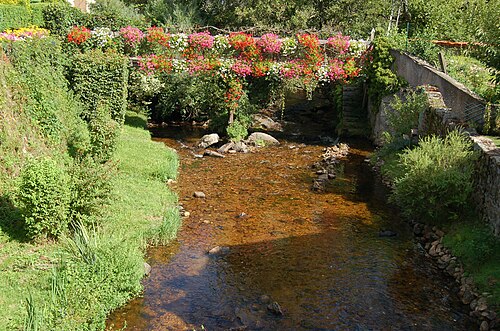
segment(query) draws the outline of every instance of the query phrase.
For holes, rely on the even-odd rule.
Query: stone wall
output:
[[[395,60],[393,67],[394,72],[399,76],[403,77],[413,88],[422,85],[429,85],[436,86],[441,93],[447,106],[451,108],[457,118],[466,122],[475,120],[481,124],[483,120],[482,116],[477,117],[477,111],[484,112],[486,102],[463,85],[444,73],[439,71],[424,61],[420,59],[396,50],[391,50],[391,54],[394,56]]]
[[[500,147],[496,146],[490,139],[482,136],[473,136],[471,137],[475,144],[475,148],[481,152],[480,158],[477,164],[476,175],[474,182],[474,199],[477,205],[477,208],[484,220],[488,222],[492,225],[495,235],[500,237]]]

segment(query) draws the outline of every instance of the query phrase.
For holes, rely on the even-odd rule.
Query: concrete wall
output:
[[[395,50],[390,50],[395,59],[393,70],[400,76],[404,78],[408,82],[410,86],[415,87],[423,85],[432,85],[437,87],[443,96],[445,103],[455,114],[459,119],[466,122],[472,119],[470,113],[474,110],[479,110],[484,109],[486,102],[469,90],[463,85],[444,73],[439,71],[424,61],[415,57],[409,55]],[[466,109],[471,110],[467,116],[466,115]],[[480,115],[478,119],[478,121],[483,121]]]

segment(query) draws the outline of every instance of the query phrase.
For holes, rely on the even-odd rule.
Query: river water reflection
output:
[[[185,219],[177,240],[171,246],[153,248],[148,253],[153,272],[144,281],[144,295],[112,314],[107,326],[115,330],[126,324],[129,330],[408,330],[470,330],[476,328],[455,296],[452,279],[443,276],[434,265],[419,253],[406,226],[386,203],[386,191],[363,160],[369,156],[371,147],[364,141],[348,141],[352,149],[344,164],[343,175],[336,179],[326,192],[317,193],[310,190],[314,175],[311,165],[318,160],[324,146],[283,140],[280,146],[260,149],[255,153],[229,155],[223,159],[206,157],[202,159],[194,158],[190,150],[182,147],[179,138],[186,144],[194,143],[202,132],[187,132],[174,128],[152,130],[156,139],[178,150],[181,159],[180,178],[173,188],[179,193],[179,201],[191,215]],[[277,316],[267,309],[267,300],[279,303],[285,315]],[[397,231],[398,237],[381,239],[378,234],[381,228]],[[217,254],[206,254],[215,246],[228,247]],[[193,191],[204,191],[206,199],[193,198]]]

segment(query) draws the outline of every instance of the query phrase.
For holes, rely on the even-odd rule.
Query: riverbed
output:
[[[303,139],[292,136],[280,136],[280,146],[260,148],[250,153],[227,154],[225,158],[206,157],[198,159],[191,148],[204,132],[183,127],[166,127],[152,130],[155,139],[177,150],[181,160],[179,179],[171,186],[179,195],[179,202],[189,214],[184,220],[177,239],[170,246],[153,248],[148,251],[148,263],[153,267],[150,276],[144,279],[144,294],[112,314],[107,325],[113,330],[127,325],[127,330],[469,330],[478,328],[469,318],[467,310],[457,299],[454,281],[443,275],[433,263],[422,254],[407,225],[399,218],[397,210],[387,204],[387,192],[366,161],[373,149],[365,140],[346,140],[351,149],[348,157],[341,160],[336,178],[321,192],[312,191],[312,183],[316,175],[312,167],[330,141],[323,139]],[[379,237],[380,230],[390,230],[398,235],[392,237]],[[194,198],[194,191],[203,191],[206,198]]]

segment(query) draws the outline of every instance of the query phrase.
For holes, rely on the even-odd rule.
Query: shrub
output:
[[[90,157],[86,157],[75,161],[70,170],[72,185],[72,196],[70,206],[70,213],[71,219],[74,224],[81,223],[84,225],[88,225],[94,221],[98,217],[102,214],[103,206],[107,204],[110,198],[112,189],[111,184],[111,177],[114,172],[114,168],[109,164],[100,164]]]
[[[415,149],[406,151],[400,156],[400,161],[405,171],[403,176],[395,179],[395,185],[390,200],[398,204],[406,216],[418,218],[427,223],[442,223],[456,216],[469,200],[469,196],[472,189],[472,176],[476,154],[471,151],[472,144],[469,138],[454,130],[443,139],[435,136],[423,138]]]
[[[92,115],[88,123],[90,134],[90,140],[91,144],[90,153],[94,160],[101,163],[110,160],[116,148],[116,143],[119,132],[119,123],[112,119],[108,108],[104,106],[98,106],[97,110]]]
[[[96,0],[90,7],[91,14],[88,21],[89,25],[94,28],[99,27],[106,27],[116,31],[123,27],[132,25],[133,26],[143,26],[145,25],[141,15],[139,15],[135,9],[126,5],[121,0]]]
[[[0,32],[9,29],[14,29],[33,25],[32,20],[32,16],[30,10],[25,6],[14,4],[0,4]]]
[[[66,1],[61,3],[52,3],[45,7],[42,11],[44,22],[44,27],[50,30],[52,34],[60,36],[65,37],[69,30],[74,26],[85,25],[86,21],[85,15],[78,9],[69,5]]]
[[[123,124],[127,103],[127,94],[128,70],[127,61],[125,57],[113,51],[103,52],[99,50],[93,50],[88,52],[75,55],[71,73],[71,81],[73,89],[79,98],[85,106],[86,110],[83,115],[88,122],[97,115],[93,114],[98,112],[98,105],[106,105],[109,109],[112,119],[121,125]]]
[[[19,196],[21,204],[21,208],[25,221],[26,230],[29,236],[33,238],[44,237],[48,236],[52,237],[56,237],[66,230],[69,220],[68,216],[71,194],[69,177],[64,168],[54,160],[50,158],[45,158],[37,160],[33,160],[26,165],[21,174],[21,182]]]
[[[247,127],[238,121],[234,121],[233,123],[229,124],[227,128],[226,129],[228,135],[231,140],[236,142],[240,141],[246,137],[248,133],[247,128]]]
[[[59,42],[51,37],[28,39],[22,42],[11,43],[7,49],[7,54],[17,73],[14,78],[16,86],[22,89],[22,98],[23,110],[40,129],[41,133],[55,145],[63,145],[60,143],[67,143],[67,147],[74,153],[83,153],[87,147],[88,141],[88,134],[78,117],[82,110],[81,104],[77,102],[68,88],[68,84],[64,74],[63,65],[65,61]]]

